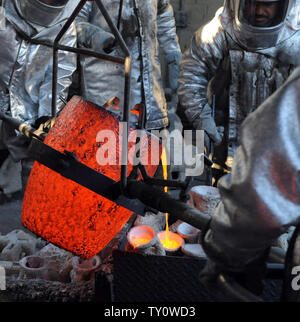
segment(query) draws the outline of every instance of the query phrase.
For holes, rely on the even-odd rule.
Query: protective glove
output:
[[[215,146],[221,145],[219,144],[222,142],[219,142],[215,143],[210,137],[205,130],[204,137],[204,142],[206,149],[209,149],[211,140],[212,140]],[[222,141],[224,133],[224,127],[222,126],[217,126],[216,129],[217,127],[217,132],[220,137],[221,137],[221,141]]]
[[[251,263],[246,267],[244,271],[238,272],[227,271],[219,266],[212,260],[208,259],[205,266],[199,275],[200,282],[215,299],[223,301],[244,301],[247,297],[249,301],[257,300],[260,301],[259,298],[262,294],[263,290],[263,280],[265,276],[266,269],[266,265],[263,265],[255,263]],[[227,286],[220,284],[220,279],[218,282],[217,280],[221,274],[225,277]],[[231,290],[227,289],[230,284]],[[259,296],[256,298],[253,296]]]
[[[91,48],[95,50],[96,51],[105,51],[112,46],[115,40],[113,34],[109,33],[98,27],[86,22],[79,22],[76,28],[77,29],[77,33],[78,45],[81,47]]]
[[[168,86],[174,93],[175,91],[176,93],[178,84],[179,68],[179,62],[181,58],[181,53],[179,52],[173,52],[171,53],[170,53],[165,56],[165,60],[167,68]]]
[[[201,243],[204,250],[208,257],[207,263],[204,268],[200,273],[199,277],[201,282],[206,285],[210,286],[215,283],[217,278],[220,273],[224,274],[235,281],[241,286],[247,290],[257,295],[261,295],[263,288],[263,279],[265,278],[266,270],[266,261],[268,257],[269,251],[269,247],[263,252],[259,254],[257,258],[250,261],[244,266],[237,266],[233,264],[224,256],[220,253],[218,253],[217,248],[209,246],[204,236],[205,236],[212,231],[210,229],[208,232],[203,234]]]
[[[204,267],[201,271],[199,275],[199,278],[202,283],[206,285],[208,285],[216,282],[216,280],[218,276],[222,271],[220,267],[213,261],[209,259],[208,259]]]
[[[206,135],[205,142],[206,147],[209,147],[209,139],[211,139],[216,146],[220,145],[222,141],[224,134],[224,127],[221,126],[217,127],[211,113],[212,112],[210,107],[207,103],[202,110],[200,117],[201,117],[196,126],[196,129],[199,129],[204,130]]]

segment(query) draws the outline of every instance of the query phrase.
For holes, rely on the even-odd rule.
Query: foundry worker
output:
[[[169,78],[167,86],[172,89],[172,95],[176,95],[178,71],[178,63],[181,56],[181,52],[176,33],[175,21],[172,7],[168,0],[157,0],[153,1],[133,0],[124,1],[116,0],[103,0],[103,4],[110,15],[113,23],[117,26],[126,44],[131,56],[130,109],[136,110],[143,106],[146,112],[144,125],[146,129],[163,129],[168,125],[167,106],[163,86],[159,56],[159,48],[161,49],[167,66]],[[124,88],[124,66],[93,58],[81,57],[81,63],[82,77],[81,81],[82,89],[82,96],[89,101],[101,106],[105,106],[114,113],[120,114],[123,106]],[[79,45],[89,47],[95,50],[106,52],[114,56],[125,56],[103,17],[95,1],[86,4],[80,15],[82,23],[77,25]],[[116,108],[106,104],[113,97],[119,98],[119,112]],[[137,121],[137,114],[130,113],[132,121]]]
[[[300,89],[300,68],[297,68],[290,76],[287,81],[256,110],[247,117],[241,128],[241,143],[236,152],[231,173],[221,178],[219,182],[219,189],[221,196],[221,201],[212,217],[209,229],[205,234],[203,245],[206,253],[210,259],[210,263],[202,274],[202,278],[213,277],[213,270],[234,273],[245,272],[249,267],[256,268],[256,272],[260,271],[260,267],[268,255],[268,251],[273,242],[291,226],[295,226],[300,223]],[[299,258],[299,246],[294,256],[295,266],[300,265]]]
[[[77,1],[59,0],[4,0],[0,2],[6,13],[0,16],[0,38],[1,46],[0,53],[1,67],[0,79],[1,103],[0,110],[21,121],[37,127],[51,116],[52,70],[53,51],[51,47],[43,46],[40,42],[52,43],[66,20],[75,7]],[[0,193],[2,201],[9,195],[22,190],[31,168],[32,164],[26,153],[27,142],[23,136],[16,134],[15,130],[6,123],[0,120]],[[57,106],[58,110],[64,106],[63,102],[67,97],[72,74],[76,67],[76,55],[60,51],[58,55],[58,96]],[[76,30],[74,24],[69,29],[62,40],[63,45],[76,46]],[[23,176],[23,185],[21,173]]]
[[[197,30],[192,39],[190,47],[184,54],[180,66],[178,93],[181,109],[195,130],[205,130],[205,145],[209,152],[213,141],[214,164],[213,169],[216,181],[224,172],[230,171],[233,155],[240,142],[240,126],[248,114],[252,112],[268,97],[278,88],[282,85],[294,68],[300,64],[299,50],[300,46],[299,20],[298,7],[295,0],[225,0],[223,6],[217,11],[215,16],[209,23]]]

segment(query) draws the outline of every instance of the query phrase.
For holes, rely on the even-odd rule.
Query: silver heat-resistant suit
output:
[[[29,38],[39,41],[53,42],[56,36],[74,8],[76,1],[71,1],[65,5],[65,0],[63,5],[53,7],[36,0],[11,0],[2,2],[6,13],[1,17],[2,21],[0,33],[0,110],[8,113],[14,118],[32,125],[39,118],[43,116],[51,116],[52,82],[52,48],[42,45],[32,43]],[[6,193],[12,193],[19,190],[21,182],[18,174],[21,170],[20,160],[27,157],[25,149],[24,138],[16,133],[9,125],[0,120],[0,150],[9,150],[9,155],[4,162],[0,170],[0,188]],[[66,100],[72,74],[76,68],[76,58],[74,54],[59,51],[58,74],[58,96]],[[62,41],[66,46],[76,46],[76,30],[73,24],[67,32]],[[58,98],[58,109],[63,108],[63,101]]]
[[[217,148],[221,149],[223,155],[219,159],[220,165],[231,160],[240,141],[239,130],[244,119],[278,88],[282,85],[294,68],[300,64],[299,1],[293,0],[287,1],[281,1],[284,5],[280,22],[273,26],[263,27],[253,26],[243,19],[241,7],[248,0],[225,0],[224,5],[217,11],[215,16],[210,22],[199,29],[193,36],[190,47],[184,54],[180,66],[178,93],[181,105],[188,119],[195,129],[204,130],[210,138],[217,145],[215,151],[217,155]],[[212,98],[215,94],[215,111],[213,120],[212,113]],[[221,129],[225,127],[225,133]]]

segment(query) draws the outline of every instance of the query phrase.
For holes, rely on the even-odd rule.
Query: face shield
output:
[[[69,0],[15,0],[16,7],[23,19],[32,23],[42,26],[46,27],[50,27],[59,17],[62,13],[66,5]]]
[[[240,2],[238,13],[238,19],[241,23],[246,24],[252,27],[263,28],[275,27],[279,25],[284,22],[286,15],[288,0],[267,1],[249,0],[244,0]]]
[[[286,21],[286,18],[293,2],[293,0],[232,0],[234,16],[234,30],[237,37],[241,44],[248,49],[260,49],[269,48],[275,46],[280,32]]]

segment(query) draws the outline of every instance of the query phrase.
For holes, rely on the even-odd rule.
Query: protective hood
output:
[[[299,13],[300,5],[298,0],[225,0],[224,6],[224,10],[222,14],[225,25],[230,21],[230,24],[234,35],[242,46],[249,50],[253,50],[264,49],[276,46],[281,41],[291,36],[295,31],[299,29]],[[229,27],[228,26],[224,26],[225,29]]]
[[[58,18],[61,16],[68,1],[68,0],[25,0],[14,0],[17,9],[22,18],[32,23],[45,27],[50,27],[55,24]]]

